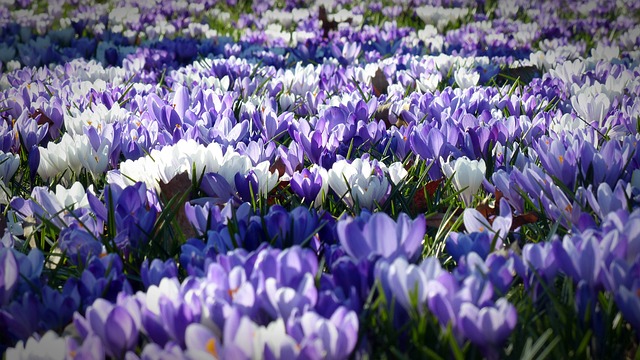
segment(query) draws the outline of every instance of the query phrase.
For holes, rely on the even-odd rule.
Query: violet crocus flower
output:
[[[17,261],[13,253],[13,250],[5,248],[0,248],[0,298],[2,306],[7,305],[13,296],[13,292],[17,285],[20,273]]]
[[[477,254],[484,259],[488,256],[491,250],[491,245],[493,237],[488,231],[476,232],[478,231],[467,234],[451,232],[447,239],[445,247],[447,253],[451,255],[456,262],[457,262],[464,256],[472,252]]]
[[[516,308],[505,299],[501,298],[496,301],[495,305],[491,306],[479,307],[470,302],[466,302],[461,305],[459,316],[460,325],[465,336],[474,344],[480,347],[484,356],[491,359],[499,357],[498,349],[509,336],[515,328],[517,321],[517,315]]]
[[[18,340],[26,340],[40,328],[40,320],[38,312],[33,310],[39,308],[40,304],[39,300],[34,292],[27,292],[17,297],[6,306],[0,308],[0,339],[9,339],[14,342]]]
[[[601,280],[606,265],[605,261],[606,253],[598,239],[594,236],[582,236],[578,234],[571,236],[566,236],[561,240],[556,239],[552,242],[553,252],[560,269],[566,274],[576,283],[583,280],[592,288],[602,285]]]
[[[103,246],[96,236],[88,232],[76,222],[67,228],[65,228],[61,231],[58,242],[60,249],[70,262],[72,264],[84,267],[87,261],[93,256],[100,256],[103,252]]]
[[[615,293],[615,300],[616,304],[625,318],[636,331],[636,334],[640,334],[640,296],[638,296],[639,289],[637,282],[634,286],[629,287],[625,286],[620,286]]]
[[[192,323],[199,322],[202,311],[202,300],[192,294],[189,297],[185,296],[186,290],[186,285],[181,285],[177,278],[163,278],[158,286],[153,285],[148,288],[146,293],[138,293],[137,298],[141,304],[140,313],[142,327],[146,335],[152,340],[163,347],[168,341],[173,341],[184,347],[185,341],[185,331],[187,326]]]
[[[317,207],[322,205],[323,196],[328,192],[328,174],[325,169],[314,164],[309,169],[305,168],[300,172],[296,171],[293,175],[290,184],[292,191],[301,198],[305,204],[310,204],[312,203]]]
[[[573,189],[576,182],[577,173],[578,151],[579,153],[577,141],[573,141],[566,145],[563,140],[543,137],[535,143],[533,147],[536,151],[543,167],[549,174],[556,177],[570,189]]]
[[[435,162],[442,157],[448,156],[447,149],[447,142],[445,136],[439,128],[426,125],[423,123],[414,128],[409,137],[411,147],[419,156],[427,161],[427,165],[433,164],[429,170],[429,175],[432,179],[436,179],[442,176],[439,164]]]
[[[296,288],[280,285],[275,278],[267,278],[263,285],[259,283],[259,288],[264,288],[263,292],[259,290],[257,294],[261,300],[262,308],[274,319],[280,318],[289,319],[295,309],[313,308],[316,305],[318,294],[313,274],[305,273]]]
[[[178,274],[178,270],[174,260],[171,258],[164,261],[157,259],[152,260],[150,264],[148,259],[146,257],[141,266],[140,273],[142,282],[145,288],[147,288],[152,285],[159,285],[162,278],[177,278]]]
[[[336,229],[340,242],[349,255],[357,259],[367,258],[371,256],[381,256],[386,259],[392,260],[398,257],[404,257],[413,261],[420,253],[420,249],[426,229],[426,221],[421,215],[412,221],[406,213],[401,213],[396,222],[385,213],[376,213],[372,215],[366,215],[355,218],[348,218],[337,223]]]
[[[408,263],[406,259],[399,257],[391,262],[385,260],[381,260],[376,263],[375,272],[376,278],[380,280],[386,296],[386,302],[391,305],[394,301],[410,313],[412,309],[416,309],[421,312],[424,310],[427,298],[427,277],[420,267],[416,265]]]
[[[289,321],[287,325],[287,331],[298,343],[302,345],[301,353],[305,354],[308,358],[317,359],[323,358],[330,359],[347,359],[353,350],[358,340],[358,332],[359,326],[358,317],[354,311],[350,311],[343,307],[339,307],[328,319],[323,317],[312,311],[305,312]]]
[[[117,358],[122,358],[127,351],[132,350],[136,345],[138,341],[138,332],[140,328],[140,309],[136,299],[124,296],[119,299],[118,304],[114,304],[101,298],[97,299],[92,305],[88,307],[83,318],[79,313],[74,314],[74,323],[83,338],[89,334],[95,334],[100,338],[104,346],[107,355]]]

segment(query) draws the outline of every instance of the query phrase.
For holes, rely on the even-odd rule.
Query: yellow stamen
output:
[[[564,157],[561,155],[558,156],[558,157],[560,164],[562,164],[564,160]]]
[[[234,288],[236,289],[229,289],[228,292],[229,296],[233,299],[235,294],[238,292],[239,288]]]
[[[206,344],[206,351],[211,354],[215,357],[217,358],[218,356],[217,352],[215,339],[211,338],[213,339],[208,340]]]

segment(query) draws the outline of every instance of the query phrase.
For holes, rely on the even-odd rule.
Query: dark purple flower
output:
[[[235,174],[234,181],[238,194],[243,201],[251,203],[258,200],[260,198],[258,181],[259,183],[259,178],[253,170],[249,170],[245,175],[238,173]]]
[[[615,292],[615,301],[626,321],[628,321],[635,330],[638,337],[640,337],[640,297],[638,294],[640,293],[640,289],[637,282],[636,282],[635,286],[630,287],[622,286]]]

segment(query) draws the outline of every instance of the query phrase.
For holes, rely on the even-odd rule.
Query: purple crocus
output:
[[[505,299],[501,298],[496,301],[495,305],[491,306],[479,307],[470,302],[466,302],[461,305],[459,315],[460,325],[464,334],[471,342],[480,347],[484,356],[491,359],[499,357],[498,349],[515,328],[517,321],[517,315],[516,308]]]
[[[138,332],[140,328],[140,309],[136,299],[131,297],[121,296],[117,304],[113,304],[106,300],[99,298],[90,306],[86,309],[85,318],[77,313],[74,316],[74,322],[80,333],[84,338],[91,333],[97,335],[101,340],[105,348],[106,353],[110,356],[118,358],[122,358],[127,351],[133,350],[138,341]]]
[[[177,266],[172,258],[163,261],[159,259],[153,259],[150,264],[148,259],[146,257],[141,266],[140,273],[142,282],[145,288],[147,288],[152,285],[159,285],[161,279],[166,277],[171,278],[177,278],[178,274]]]
[[[195,322],[199,322],[202,310],[202,300],[193,294],[186,296],[188,286],[187,282],[181,286],[177,278],[163,278],[160,282],[158,286],[153,285],[149,287],[146,293],[138,293],[137,298],[141,304],[141,323],[145,332],[150,339],[162,346],[163,346],[169,341],[173,341],[184,347],[185,341],[185,330],[188,325]]]
[[[328,175],[326,170],[314,164],[310,169],[305,168],[300,172],[296,171],[293,175],[290,184],[292,191],[302,199],[305,204],[310,204],[312,203],[319,207],[322,203],[323,191],[326,195],[328,187]]]
[[[357,259],[361,259],[377,255],[390,260],[401,256],[413,261],[419,254],[426,228],[426,221],[421,215],[412,221],[406,213],[401,213],[396,222],[386,213],[381,212],[371,215],[366,215],[355,218],[348,218],[337,223],[336,229],[340,242],[349,255]]]
[[[332,315],[329,319],[323,317],[312,311],[305,312],[300,316],[290,320],[287,325],[287,332],[302,346],[301,353],[306,354],[305,358],[318,359],[322,358],[331,359],[341,359],[348,358],[355,347],[358,340],[358,330],[359,326],[358,317],[355,312],[350,311],[343,307],[339,307]]]
[[[77,265],[84,267],[87,261],[93,256],[99,256],[103,251],[103,245],[94,235],[88,232],[77,223],[73,223],[70,227],[62,229],[58,242],[60,249],[66,256],[69,260],[71,264]]]
[[[19,274],[20,274],[17,261],[11,249],[4,248],[0,248],[0,298],[2,306],[8,304],[18,283]]]

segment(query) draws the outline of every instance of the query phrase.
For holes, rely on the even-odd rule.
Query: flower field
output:
[[[0,0],[0,349],[4,359],[425,359],[639,359],[640,325],[640,3],[630,0],[581,2],[465,0],[344,1],[340,0],[54,1]]]

